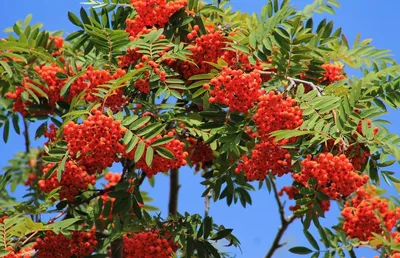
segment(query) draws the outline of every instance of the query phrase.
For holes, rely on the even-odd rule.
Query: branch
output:
[[[323,89],[312,82],[299,79],[291,77],[286,77],[287,81],[288,79],[290,83],[289,85],[286,89],[285,91],[287,92],[292,90],[294,88],[299,84],[304,84],[310,86],[313,90],[317,90],[318,91],[317,95],[321,97],[323,93]],[[260,73],[261,74],[274,76],[278,74],[277,73],[270,71],[259,71]]]
[[[265,257],[266,258],[272,258],[275,251],[284,245],[286,244],[284,243],[280,243],[282,237],[284,233],[288,227],[296,218],[295,216],[285,217],[284,206],[280,200],[275,180],[271,180],[271,183],[276,201],[278,205],[278,209],[280,216],[281,221],[281,225],[269,250]]]
[[[115,186],[111,186],[111,187],[104,189],[101,190],[96,193],[95,193],[89,197],[81,200],[78,200],[72,203],[73,207],[76,207],[83,204],[88,203],[92,200],[105,194],[106,193],[107,193],[114,190],[115,188]]]
[[[177,213],[178,197],[178,192],[180,187],[179,182],[179,170],[177,169],[171,169],[170,174],[170,187],[169,206],[169,213],[170,215],[174,215]]]
[[[25,149],[26,153],[29,153],[30,151],[30,140],[28,128],[28,123],[26,119],[24,117],[23,119],[24,127],[24,131],[23,135],[24,133],[25,143]]]
[[[135,186],[140,187],[141,185],[144,181],[147,175],[143,170],[142,172],[139,177],[138,176],[137,183],[136,182]]]

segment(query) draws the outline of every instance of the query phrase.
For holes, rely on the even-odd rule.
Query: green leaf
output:
[[[67,76],[66,74],[61,72],[57,72],[56,75],[57,78],[61,80],[65,80],[68,78],[68,74]]]
[[[210,239],[213,240],[219,240],[224,238],[230,235],[233,230],[234,229],[224,229],[219,231]]]
[[[68,154],[66,153],[59,166],[57,174],[57,178],[59,182],[61,182],[62,176],[62,174],[65,168],[66,161],[68,157]]]
[[[83,28],[83,24],[82,23],[79,19],[74,13],[70,12],[68,12],[68,18],[71,22],[73,24],[79,27]]]
[[[204,239],[207,239],[209,236],[212,230],[212,223],[213,225],[212,218],[208,216],[204,218],[203,225],[203,233]]]
[[[303,255],[312,253],[313,251],[305,247],[299,246],[291,248],[290,247],[289,251],[296,254],[300,254]]]
[[[3,67],[7,73],[10,79],[11,77],[12,79],[13,73],[10,67],[7,62],[3,61],[0,61],[0,63]]]
[[[194,99],[202,95],[203,94],[207,91],[207,89],[202,88],[198,89],[192,96],[192,99]]]
[[[189,235],[186,239],[186,244],[185,253],[186,251],[185,257],[188,258],[192,258],[194,251],[194,242],[192,237],[190,236]]]
[[[145,160],[147,165],[148,165],[150,168],[153,160],[154,152],[153,148],[149,146],[146,151],[146,156]]]
[[[139,143],[135,152],[134,159],[135,162],[139,161],[143,154],[145,149],[145,143],[143,141],[139,141],[141,142]]]
[[[174,159],[175,157],[173,153],[171,151],[166,148],[162,147],[157,147],[156,150],[157,153],[161,156],[167,159]]]
[[[129,129],[132,130],[136,130],[138,129],[145,124],[151,119],[151,116],[145,116],[147,117],[143,117],[135,121],[130,125]]]
[[[65,96],[66,93],[74,81],[80,76],[82,72],[78,74],[68,80],[62,88],[60,92],[60,96]]]
[[[125,134],[123,138],[123,144],[127,145],[127,144],[131,142],[133,135],[133,133],[129,130],[128,129],[125,133]]]
[[[163,145],[170,142],[175,138],[171,136],[166,136],[168,137],[163,137],[155,141],[150,145],[154,147],[156,146]]]
[[[10,125],[9,120],[7,120],[4,126],[3,133],[3,139],[6,144],[7,142],[9,137],[9,133]]]
[[[318,244],[314,237],[313,237],[311,233],[310,234],[307,230],[303,230],[304,233],[306,237],[309,242],[315,249],[319,251],[320,249]]]
[[[200,80],[202,81],[197,81],[192,84],[188,87],[188,89],[192,89],[196,88],[201,87],[205,84],[209,83],[211,81],[207,80]]]
[[[270,134],[273,137],[275,137],[275,140],[278,141],[282,139],[286,139],[298,136],[310,134],[316,134],[316,132],[310,131],[289,130],[278,130],[280,131],[275,131]]]
[[[196,80],[200,80],[211,79],[215,77],[215,74],[209,73],[207,74],[203,74],[195,75],[189,78],[188,80],[191,81]]]

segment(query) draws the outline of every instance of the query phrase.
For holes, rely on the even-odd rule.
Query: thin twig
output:
[[[281,239],[284,233],[288,227],[296,218],[295,216],[285,217],[284,205],[282,203],[279,197],[279,196],[276,184],[274,180],[271,180],[271,183],[276,201],[278,205],[278,209],[280,216],[281,221],[281,225],[268,252],[265,257],[266,258],[271,258],[277,249],[278,249],[284,245],[285,245],[285,243],[281,243]]]
[[[95,193],[87,198],[80,200],[77,201],[72,203],[73,207],[76,207],[83,204],[88,203],[92,200],[105,194],[109,192],[114,190],[115,188],[115,186],[111,186],[111,187],[104,189],[101,190]]]
[[[63,211],[54,217],[49,220],[48,223],[49,224],[54,223],[55,219],[56,220],[68,212],[68,211],[67,209]]]

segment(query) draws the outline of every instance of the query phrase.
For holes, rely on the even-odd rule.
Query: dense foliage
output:
[[[8,29],[9,37],[0,41],[0,124],[4,142],[8,141],[10,130],[25,137],[26,152],[17,153],[1,175],[0,254],[6,257],[227,257],[214,245],[217,240],[235,248],[241,245],[232,230],[214,222],[208,213],[208,202],[225,200],[228,207],[239,202],[244,207],[252,203],[251,191],[267,189],[278,203],[281,225],[266,257],[271,257],[280,246],[283,233],[294,220],[301,220],[309,247],[291,247],[290,252],[314,257],[355,256],[357,248],[366,247],[377,251],[381,257],[400,257],[400,236],[397,229],[400,214],[399,199],[386,197],[379,185],[382,179],[390,185],[400,181],[387,167],[400,160],[400,138],[385,128],[388,121],[378,118],[400,105],[400,68],[387,51],[373,48],[369,39],[362,40],[358,37],[351,47],[339,28],[326,20],[314,25],[312,14],[324,12],[332,13],[339,5],[336,0],[317,0],[299,12],[286,1],[269,0],[258,15],[232,11],[226,0],[211,4],[195,0],[115,0],[102,2],[91,0],[89,9],[82,8],[79,14],[68,13],[68,18],[78,29],[63,39],[63,32],[44,31],[41,24],[30,25],[31,15]],[[190,166],[204,178],[206,205],[205,216],[177,213],[179,168]],[[139,188],[146,179],[152,184],[159,173],[169,174],[171,182],[168,216],[154,213],[150,197]],[[333,228],[324,227],[322,219],[333,201],[341,207],[341,217]],[[28,126],[39,125],[34,137],[48,139],[42,148],[31,148]],[[276,182],[284,175],[290,175],[294,183],[279,190]],[[288,218],[281,198],[284,194],[293,200]],[[344,70],[345,66],[362,72],[363,76],[350,78]],[[22,200],[12,196],[16,188],[23,186],[27,192]],[[115,163],[123,164],[121,173],[108,172]],[[309,231],[313,226],[319,234],[313,235]]]

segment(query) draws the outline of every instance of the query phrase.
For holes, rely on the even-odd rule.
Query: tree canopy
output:
[[[399,199],[386,194],[380,183],[398,188],[400,181],[389,166],[400,161],[400,138],[385,127],[389,122],[381,117],[400,105],[400,68],[388,51],[372,47],[371,40],[358,37],[351,46],[342,31],[326,19],[314,25],[313,14],[323,12],[332,13],[340,4],[335,0],[316,0],[302,10],[295,9],[288,0],[269,0],[259,13],[250,14],[232,10],[229,1],[204,2],[197,0],[90,0],[78,14],[68,12],[68,19],[77,29],[65,37],[63,31],[49,32],[40,24],[31,24],[31,14],[7,29],[8,37],[0,40],[0,128],[5,143],[12,132],[25,138],[25,151],[15,154],[0,177],[0,257],[131,257],[229,257],[229,253],[220,252],[217,241],[233,248],[240,248],[240,241],[223,221],[214,221],[208,210],[212,201],[245,207],[252,204],[252,191],[268,191],[277,204],[281,225],[264,257],[269,258],[283,245],[282,236],[291,223],[300,219],[308,246],[292,246],[289,256],[304,255],[314,257],[356,257],[357,248],[374,249],[380,257],[400,257],[400,235],[397,229],[400,216]],[[205,215],[178,213],[179,169],[185,166],[192,168],[196,175],[203,178],[205,205]],[[160,211],[151,205],[151,194],[140,189],[146,179],[152,186],[160,172],[170,176],[169,211]],[[326,227],[323,220],[332,203],[339,205],[341,211],[336,226]],[[32,148],[28,128],[38,124],[34,139],[45,138],[46,142],[41,148]],[[278,189],[277,182],[284,176],[292,178],[292,184]],[[14,198],[16,187],[25,187],[26,193],[23,198]],[[123,166],[121,173],[110,172],[108,168],[117,163]],[[361,71],[362,76],[348,76],[349,69]],[[284,195],[292,201],[288,209],[282,199]]]

